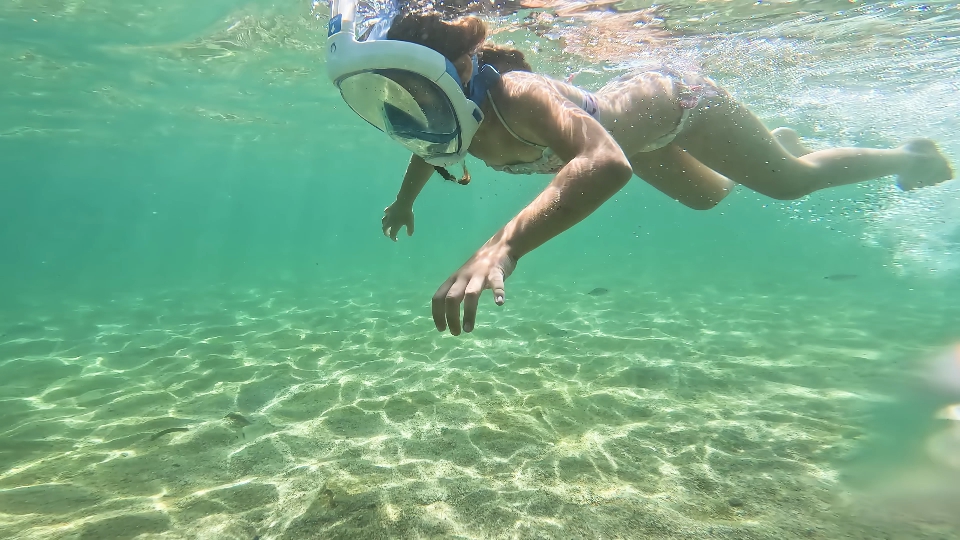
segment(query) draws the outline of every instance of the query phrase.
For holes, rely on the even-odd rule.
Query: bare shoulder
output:
[[[564,116],[567,100],[557,89],[550,78],[530,72],[508,72],[501,77],[502,83],[491,89],[491,96],[500,114],[510,119],[511,127],[518,133],[525,131],[524,126],[536,130],[540,124],[550,124],[553,119]]]
[[[545,76],[527,72],[510,72],[503,75],[501,84],[491,91],[492,100],[501,120],[507,128],[520,138],[538,145],[549,147],[558,155],[572,157],[588,144],[586,138],[592,138],[594,142],[609,138],[604,128],[565,95],[558,86],[558,82]]]
[[[550,146],[542,133],[552,129],[556,119],[562,115],[562,96],[555,90],[547,77],[527,72],[508,72],[501,77],[502,83],[491,89],[490,95],[501,119],[513,133],[528,141],[544,146]]]
[[[504,74],[501,78],[502,83],[491,90],[494,99],[500,109],[512,109],[518,107],[526,109],[535,104],[544,104],[560,96],[548,78],[534,73],[514,71]]]

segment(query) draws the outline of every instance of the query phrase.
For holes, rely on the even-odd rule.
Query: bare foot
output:
[[[797,132],[791,128],[785,127],[780,127],[775,129],[771,132],[781,146],[795,157],[801,157],[812,152],[812,150],[803,145]]]
[[[899,148],[914,155],[915,159],[897,178],[897,185],[902,190],[907,191],[923,187],[935,185],[953,179],[953,172],[948,161],[931,139],[911,139]]]

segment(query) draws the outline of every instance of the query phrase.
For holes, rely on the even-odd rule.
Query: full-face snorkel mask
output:
[[[486,65],[481,70],[473,57],[474,71],[468,86],[464,87],[454,65],[440,53],[419,44],[385,39],[393,16],[382,18],[368,29],[364,40],[359,42],[355,34],[356,0],[331,0],[331,17],[329,25],[326,67],[330,78],[340,91],[343,99],[359,116],[435,167],[447,167],[463,160],[483,117],[481,106],[487,95],[487,89],[498,81],[500,76],[492,66]]]

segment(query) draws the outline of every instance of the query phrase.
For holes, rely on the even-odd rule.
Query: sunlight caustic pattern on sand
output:
[[[485,325],[467,340],[435,333],[415,293],[356,297],[345,287],[315,296],[263,290],[186,291],[73,308],[72,312],[37,311],[31,318],[4,321],[0,346],[0,536],[22,538],[220,538],[577,537],[723,538],[872,537],[867,525],[853,526],[837,517],[837,463],[863,436],[855,412],[875,399],[878,381],[897,371],[896,359],[914,346],[896,333],[897,323],[851,305],[840,311],[825,309],[815,297],[736,296],[717,292],[574,294],[572,303],[544,287],[522,293],[529,308],[485,313]]]

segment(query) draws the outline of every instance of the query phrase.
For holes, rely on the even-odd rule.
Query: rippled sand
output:
[[[804,296],[781,291],[753,295],[731,290],[666,291],[597,282],[572,291],[548,285],[515,286],[503,311],[485,297],[477,333],[461,339],[433,331],[427,307],[430,292],[418,287],[370,295],[359,284],[337,283],[311,290],[187,290],[109,302],[7,312],[0,325],[0,537],[31,539],[216,538],[220,539],[389,538],[956,538],[948,512],[912,522],[862,518],[840,478],[839,466],[865,436],[863,413],[910,358],[938,339],[946,314],[900,309],[842,291],[846,285],[825,281]],[[586,294],[597,286],[610,292]]]

